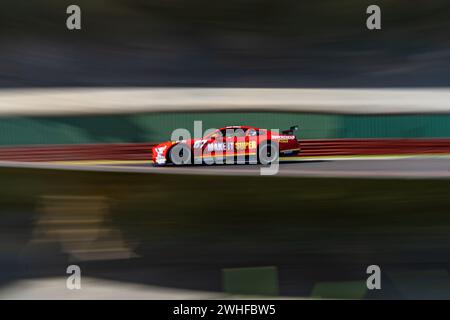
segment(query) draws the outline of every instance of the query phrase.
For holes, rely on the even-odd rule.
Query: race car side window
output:
[[[267,132],[266,129],[249,128],[246,133],[246,135],[250,137],[255,136],[264,136],[266,133]]]

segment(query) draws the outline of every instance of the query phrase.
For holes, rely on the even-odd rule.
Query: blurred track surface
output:
[[[424,158],[372,159],[368,158],[339,160],[301,160],[293,161],[285,160],[280,163],[278,174],[284,176],[303,176],[308,177],[312,176],[341,177],[371,177],[375,178],[390,177],[415,177],[450,178],[450,158],[431,158]],[[179,168],[174,167],[160,168],[155,168],[151,170],[159,170],[165,173],[169,173],[175,170],[179,173],[195,174],[199,173],[243,175],[256,175],[260,174],[261,165],[205,165]],[[133,170],[133,168],[148,170],[151,164],[140,164],[132,165],[128,164],[126,165],[119,165],[119,167]]]
[[[315,289],[330,282],[336,286],[362,284],[364,289],[367,265],[376,264],[383,267],[383,292],[362,292],[360,298],[444,298],[449,296],[450,280],[450,234],[448,158],[429,158],[316,161],[283,162],[280,166],[280,175],[334,174],[360,174],[362,179],[270,178],[259,177],[259,166],[213,166],[153,168],[150,163],[102,164],[9,163],[9,166],[52,169],[46,170],[2,168],[2,179],[9,182],[0,192],[2,203],[0,224],[1,246],[0,298],[52,298],[81,298],[73,294],[59,295],[66,282],[61,278],[68,265],[75,263],[83,270],[83,298],[100,297],[170,298],[204,297],[207,292],[222,293],[224,269],[276,266],[279,277],[280,295],[294,297],[316,296]],[[368,171],[374,176],[422,174],[424,179],[363,179]],[[84,170],[134,172],[139,174],[98,172],[83,172]],[[231,176],[240,173],[250,175],[245,177]],[[222,178],[216,174],[230,174]]]
[[[286,158],[281,159],[277,174],[281,176],[310,177],[338,177],[403,178],[441,178],[446,179],[450,178],[450,156],[424,156],[372,157],[353,157],[347,158],[343,157],[308,159],[308,160],[297,158],[293,160]],[[50,169],[92,171],[121,172],[176,174],[236,175],[260,175],[263,166],[259,165],[212,165],[178,166],[154,167],[150,161],[92,161],[44,163],[30,163],[1,161],[0,166],[7,167],[41,168]]]

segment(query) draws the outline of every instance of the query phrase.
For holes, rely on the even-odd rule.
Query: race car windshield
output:
[[[229,137],[245,137],[245,132],[241,129],[232,130],[234,129],[228,129],[226,133],[226,136]]]
[[[215,131],[210,134],[204,137],[207,138],[214,138],[214,139],[218,138],[223,137],[223,132],[222,134],[221,130],[217,130]]]

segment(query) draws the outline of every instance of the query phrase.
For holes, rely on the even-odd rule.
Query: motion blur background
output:
[[[450,81],[450,3],[445,0],[416,1],[406,0],[382,0],[378,1],[354,0],[335,1],[331,0],[302,1],[296,0],[232,0],[226,1],[186,0],[32,0],[24,1],[2,0],[0,15],[0,85],[4,87],[56,86],[139,86],[300,87],[348,87],[447,86]],[[66,8],[71,4],[78,4],[82,10],[82,31],[71,31],[65,28]],[[366,7],[377,3],[382,9],[382,30],[374,32],[366,28]]]
[[[328,112],[266,110],[228,110],[195,112],[181,105],[177,112],[126,111],[133,98],[123,100],[123,112],[78,114],[69,108],[73,100],[61,100],[61,109],[42,116],[34,105],[54,104],[56,99],[38,95],[45,89],[57,93],[72,92],[73,87],[121,89],[125,87],[160,88],[384,88],[408,88],[408,92],[439,87],[445,91],[450,83],[450,3],[446,0],[413,1],[409,0],[309,0],[238,0],[218,1],[196,0],[1,0],[0,11],[0,160],[17,161],[1,164],[0,179],[0,298],[213,298],[255,296],[346,298],[450,298],[450,218],[449,181],[435,176],[450,173],[446,158],[450,152],[450,109],[430,114],[426,107],[415,113],[379,112],[374,108],[367,114]],[[299,136],[309,156],[420,154],[440,154],[444,160],[422,163],[436,174],[433,178],[384,179],[261,177],[181,175],[104,172],[26,168],[19,161],[35,162],[65,160],[148,160],[152,143],[168,139],[175,128],[192,128],[193,120],[204,120],[204,129],[236,124],[285,129],[298,123],[302,127]],[[366,268],[373,263],[382,266],[382,291],[367,291]],[[65,289],[67,265],[76,264],[82,268],[82,291]],[[366,7],[374,3],[382,8],[382,30],[371,31],[366,28]],[[73,3],[82,7],[82,30],[66,30],[66,8]],[[303,170],[331,162],[320,158],[297,164]],[[10,101],[27,101],[29,114],[14,114],[22,105]],[[348,172],[359,171],[357,161],[348,163]],[[93,95],[87,110],[99,103]]]

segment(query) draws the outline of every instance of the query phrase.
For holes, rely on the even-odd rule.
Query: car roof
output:
[[[227,126],[220,129],[248,129],[250,128],[255,129],[259,129],[259,128],[248,126]]]

